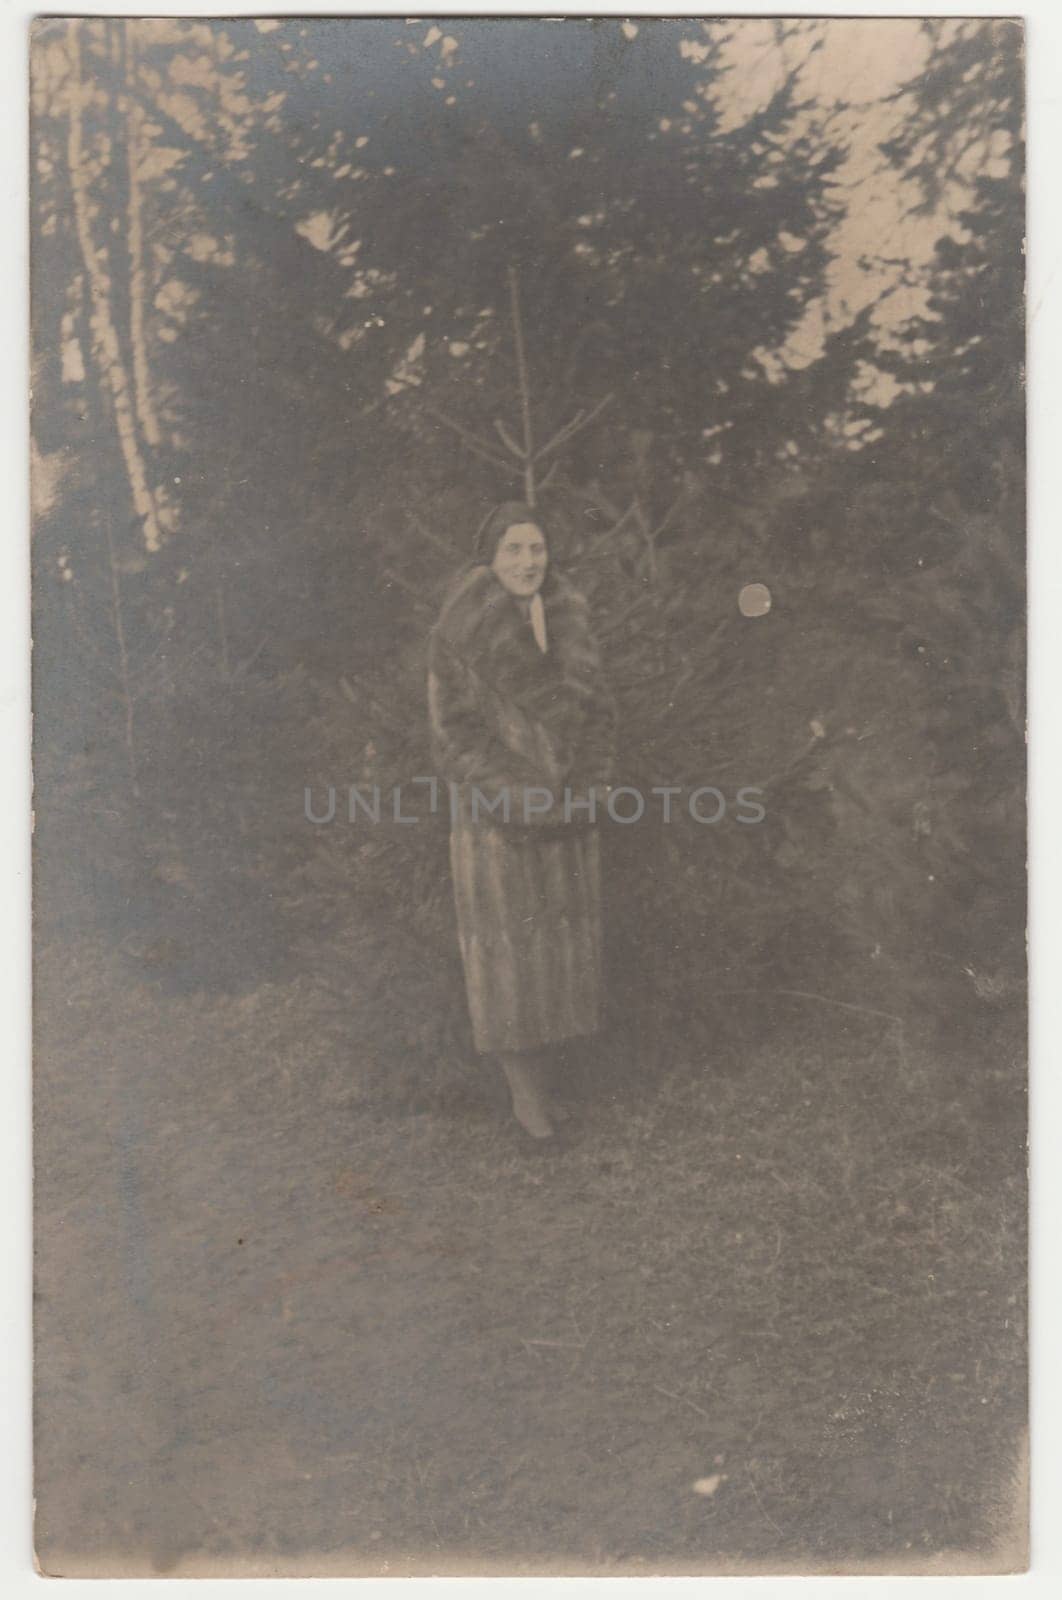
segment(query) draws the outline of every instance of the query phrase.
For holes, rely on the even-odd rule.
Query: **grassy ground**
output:
[[[1019,1464],[1023,1399],[1023,1101],[1017,1068],[988,1049],[926,1055],[883,1020],[784,996],[695,1058],[672,1046],[651,1075],[609,1040],[567,1066],[577,1128],[563,1151],[529,1155],[508,1125],[497,1087],[474,1060],[398,1060],[373,1044],[386,1034],[365,969],[370,949],[354,940],[331,956],[349,975],[349,1003],[319,976],[297,975],[241,995],[173,991],[90,940],[41,953],[38,1003],[38,1551],[46,1571],[559,1570],[596,1572],[932,1568],[935,1560],[991,1569],[1021,1561]]]

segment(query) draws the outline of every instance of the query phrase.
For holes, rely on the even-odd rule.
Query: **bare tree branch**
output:
[[[656,527],[648,534],[648,538],[654,543],[667,529],[687,498],[687,492],[684,488],[677,497]]]
[[[610,392],[587,413],[580,413],[537,452],[535,459],[539,460],[547,453],[567,442],[579,432],[583,431],[614,399],[614,395]]]
[[[525,497],[528,504],[533,507],[535,502],[534,456],[529,383],[519,298],[518,276],[515,267],[510,266],[508,273],[519,391],[520,392],[524,439],[523,449]]]
[[[525,459],[524,451],[512,437],[501,419],[494,419],[494,426],[505,445],[523,464]]]
[[[412,523],[425,539],[447,555],[451,559],[461,556],[461,552],[454,546],[434,533],[416,512],[410,514]]]
[[[481,442],[479,438],[459,423],[429,405],[427,410],[435,419],[462,438],[468,448],[488,461],[510,473],[514,470],[513,464],[499,452]]]
[[[424,597],[415,586],[402,577],[390,567],[384,567],[382,575],[388,582],[392,582],[412,597],[415,603],[423,608],[427,608],[427,602]]]

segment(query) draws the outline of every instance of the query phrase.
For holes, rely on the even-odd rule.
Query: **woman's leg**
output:
[[[529,1135],[539,1139],[550,1138],[554,1132],[543,1091],[540,1063],[532,1052],[507,1052],[499,1055],[499,1061],[509,1086],[514,1116]]]

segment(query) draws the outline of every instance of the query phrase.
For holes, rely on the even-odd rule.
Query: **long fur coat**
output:
[[[429,693],[434,757],[438,773],[468,795],[474,787],[490,800],[509,790],[513,824],[523,821],[522,791],[527,787],[546,788],[560,802],[566,785],[575,795],[611,781],[615,725],[613,703],[603,680],[599,651],[590,628],[586,599],[565,580],[551,573],[542,587],[549,649],[543,654],[536,642],[527,615],[486,566],[476,566],[465,576],[446,604],[431,639]],[[561,805],[536,820],[547,825],[556,820]]]
[[[524,1050],[597,1031],[601,1004],[600,845],[584,808],[563,809],[566,788],[574,800],[611,781],[616,720],[583,596],[552,571],[543,587],[548,649],[542,653],[523,609],[485,566],[467,573],[450,597],[433,632],[429,660],[429,706],[436,775],[450,783],[458,800],[450,842],[458,931],[475,1042],[480,1051]],[[548,810],[541,790],[554,797]]]

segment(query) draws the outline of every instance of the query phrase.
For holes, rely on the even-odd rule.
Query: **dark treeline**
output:
[[[378,951],[382,1004],[402,1048],[432,1051],[464,1024],[452,953],[444,825],[313,828],[302,816],[305,786],[395,785],[427,770],[423,648],[443,591],[489,506],[526,489],[527,464],[555,552],[590,597],[620,703],[625,782],[766,790],[764,823],[609,828],[610,927],[616,1011],[645,1049],[705,1037],[784,987],[909,1018],[935,993],[982,1032],[1013,1013],[1023,974],[1023,473],[1020,29],[994,21],[925,22],[923,66],[895,91],[897,112],[858,191],[846,166],[856,106],[822,87],[823,22],[756,23],[777,67],[764,94],[742,93],[738,22],[590,22],[41,22],[34,46],[34,273],[37,778],[46,938],[85,924],[183,985],[252,986],[294,962],[314,965],[335,929],[359,921]],[[937,242],[916,260],[901,233],[879,241],[882,295],[847,317],[834,313],[837,228],[878,188],[900,190],[910,225]],[[771,589],[768,615],[743,617],[736,596],[751,581]],[[911,314],[881,315],[890,294]]]

